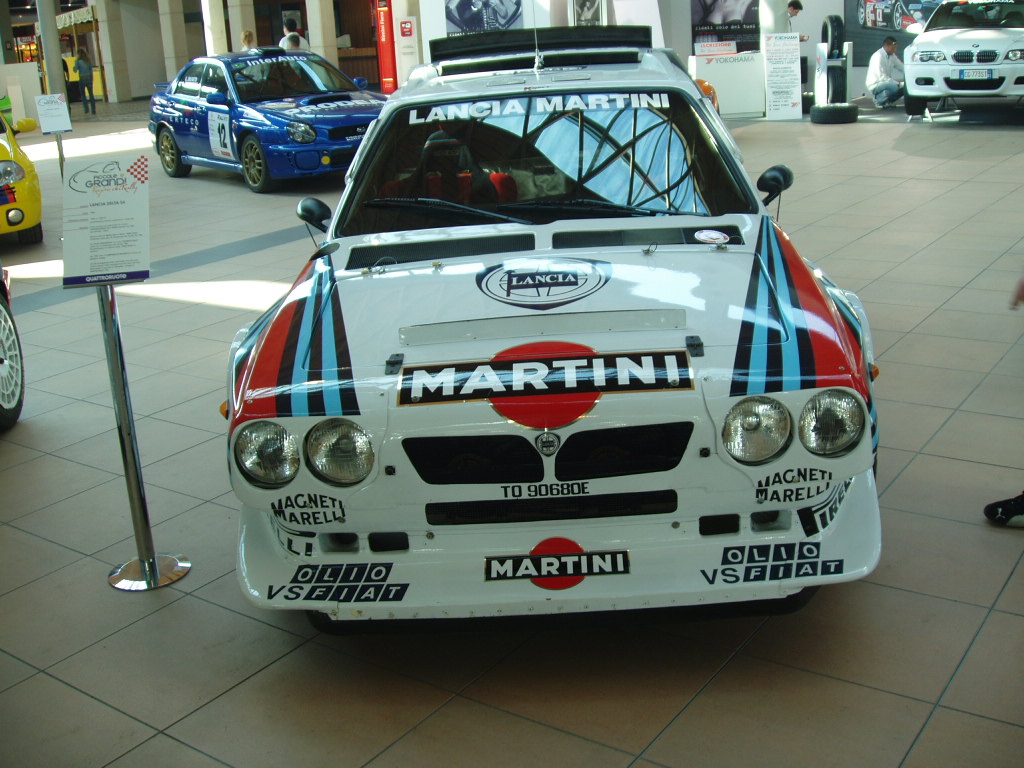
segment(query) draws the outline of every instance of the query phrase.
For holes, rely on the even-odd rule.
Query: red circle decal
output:
[[[542,541],[530,551],[530,556],[578,554],[584,554],[583,548],[574,541],[560,537],[553,537]],[[570,576],[532,578],[531,582],[537,586],[551,590],[559,590],[566,589],[576,586],[584,580],[584,575],[574,575]]]
[[[602,393],[590,391],[555,394],[534,394],[523,396],[493,398],[490,402],[497,412],[512,421],[530,428],[541,429],[554,429],[571,424],[589,412]],[[508,349],[495,356],[493,361],[524,360],[536,360],[550,358],[567,359],[592,358],[596,356],[595,351],[583,345],[567,342],[549,341],[530,343]]]

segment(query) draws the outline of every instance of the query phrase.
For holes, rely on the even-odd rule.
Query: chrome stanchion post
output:
[[[107,580],[114,588],[130,591],[152,590],[174,582],[186,575],[191,567],[190,561],[183,556],[159,555],[155,554],[135,434],[135,428],[128,388],[127,373],[122,346],[114,285],[97,285],[97,293],[119,438],[138,554],[138,558],[113,569]]]

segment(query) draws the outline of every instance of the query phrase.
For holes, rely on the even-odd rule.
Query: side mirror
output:
[[[784,165],[775,165],[764,171],[757,181],[758,190],[767,194],[763,201],[766,206],[792,185],[794,178],[792,171]]]
[[[366,78],[362,77],[357,77],[352,80],[360,90],[366,90],[368,86],[368,82]]]
[[[306,197],[299,201],[296,211],[298,218],[322,232],[326,233],[328,228],[328,223],[332,215],[332,211],[325,203],[318,199],[310,197]]]
[[[209,94],[206,98],[207,104],[224,106],[228,104],[228,98],[223,92],[214,92]]]

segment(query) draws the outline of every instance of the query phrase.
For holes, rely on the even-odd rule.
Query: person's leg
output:
[[[85,115],[89,113],[89,106],[88,102],[91,91],[91,82],[81,79],[80,82],[80,94]]]

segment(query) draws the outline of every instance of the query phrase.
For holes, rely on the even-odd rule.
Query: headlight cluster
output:
[[[723,444],[728,453],[739,462],[747,464],[761,464],[776,458],[790,445],[793,432],[793,421],[786,407],[779,401],[767,396],[756,396],[746,398],[733,406],[726,416],[722,431]],[[843,390],[829,389],[815,394],[805,405],[796,423],[796,431],[801,444],[810,452],[823,457],[841,456],[854,448],[863,434],[865,425],[864,411],[859,398]]]
[[[942,51],[926,51],[928,50],[915,52],[912,56],[913,61],[921,63],[936,63],[945,61],[946,57]]]
[[[302,122],[295,121],[288,124],[287,129],[290,138],[297,143],[306,144],[316,141],[316,132],[312,125]]]
[[[236,463],[243,474],[254,485],[265,488],[275,488],[283,486],[292,480],[298,472],[303,452],[308,467],[317,478],[332,485],[347,486],[360,482],[368,476],[374,464],[374,451],[368,434],[356,424],[346,419],[332,418],[319,423],[307,433],[301,453],[298,438],[276,423],[268,421],[254,421],[241,427],[235,442],[234,454]]]
[[[1005,57],[1007,61],[1019,61],[1024,59],[1024,49],[1013,49],[1008,51]]]
[[[2,161],[0,164],[0,183],[5,184],[13,184],[26,178],[26,173],[23,167],[18,163],[11,161]]]

